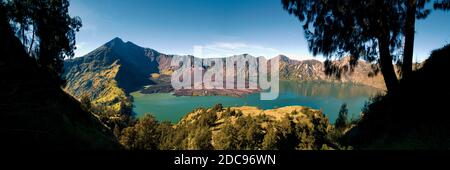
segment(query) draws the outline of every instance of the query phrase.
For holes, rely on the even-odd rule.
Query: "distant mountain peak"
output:
[[[126,43],[121,39],[122,38],[116,37],[115,38],[106,43],[105,45],[109,47],[121,46]]]
[[[286,56],[281,54],[277,56],[274,58],[279,58],[280,61],[285,62],[289,62],[290,60],[291,59]]]
[[[286,55],[280,54],[276,57],[284,58],[288,58]]]
[[[124,43],[124,42],[121,38],[117,37],[113,38],[110,42],[119,42]]]

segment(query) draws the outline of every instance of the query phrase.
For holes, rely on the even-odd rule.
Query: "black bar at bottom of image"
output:
[[[1,164],[6,165],[3,163],[19,166],[66,166],[83,168],[87,166],[92,167],[109,167],[115,169],[145,167],[161,167],[175,169],[189,169],[196,168],[208,169],[251,168],[266,169],[283,168],[292,169],[292,167],[330,167],[346,165],[357,167],[362,164],[365,167],[378,167],[382,168],[389,165],[395,165],[403,167],[412,167],[416,165],[436,166],[440,164],[445,165],[450,159],[450,152],[446,151],[76,151],[70,152],[66,151],[62,152],[22,152],[7,152],[2,153]]]

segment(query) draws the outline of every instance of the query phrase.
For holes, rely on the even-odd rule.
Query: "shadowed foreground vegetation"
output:
[[[101,123],[94,115],[81,108],[81,104],[76,99],[64,92],[61,88],[61,80],[58,76],[61,71],[62,58],[67,55],[73,55],[74,41],[74,31],[79,28],[79,22],[69,17],[67,13],[68,1],[0,1],[0,73],[1,77],[0,84],[0,137],[0,149],[5,150],[75,150],[98,149],[117,149],[122,148],[108,128]],[[32,43],[27,43],[29,37],[24,37],[25,28],[33,24],[33,32],[39,45],[33,46]],[[24,4],[27,10],[23,10]]]
[[[450,122],[447,105],[450,94],[448,83],[448,76],[450,72],[448,68],[450,64],[450,44],[440,49],[433,51],[429,59],[428,58],[422,68],[412,72],[410,76],[401,80],[399,88],[390,94],[375,97],[369,102],[363,111],[365,114],[355,128],[351,129],[347,134],[344,141],[346,144],[351,145],[358,149],[450,149]]]
[[[450,46],[434,51],[431,56],[419,70],[413,71],[413,57],[416,20],[426,19],[430,13],[441,10],[446,11],[450,10],[450,0],[354,0],[316,1],[304,0],[282,0],[283,8],[300,21],[311,53],[315,55],[321,54],[326,58],[325,65],[325,72],[329,75],[340,77],[342,73],[353,71],[353,67],[357,65],[359,58],[373,63],[373,76],[380,72],[383,76],[388,93],[374,98],[367,105],[363,111],[364,115],[359,123],[348,132],[342,142],[358,149],[450,149],[450,121],[446,106],[449,93],[447,81],[449,73]],[[341,68],[333,64],[331,59],[344,57],[350,56],[350,67]],[[400,69],[396,71],[394,64],[398,65]]]

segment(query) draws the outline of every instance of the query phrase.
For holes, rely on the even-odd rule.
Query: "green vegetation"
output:
[[[119,71],[120,66],[115,62],[110,66],[102,68],[97,68],[96,71],[84,71],[78,72],[74,75],[70,72],[65,75],[68,80],[65,90],[80,100],[84,98],[89,100],[92,106],[105,108],[119,113],[127,114],[131,114],[131,107],[132,103],[127,95],[122,88],[117,85],[117,81],[115,79]],[[82,67],[93,68],[95,64],[90,64],[87,66],[83,65]],[[76,79],[74,76],[76,75]]]
[[[0,147],[4,150],[76,150],[99,149],[109,150],[122,148],[109,129],[90,113],[86,111],[90,106],[82,108],[80,103],[61,89],[60,75],[63,58],[72,56],[75,43],[74,34],[80,25],[80,21],[68,15],[68,0],[59,1],[49,0],[34,1],[4,0],[0,2],[0,42],[0,75],[2,75],[2,81],[0,89],[1,98],[0,107],[0,134],[2,138]],[[32,37],[28,37],[30,32]]]
[[[153,116],[147,115],[140,119],[139,119],[133,127],[128,127],[123,130],[122,135],[120,135],[120,142],[129,149],[142,149],[153,150],[158,148],[159,142],[161,137],[161,133],[158,128],[159,124]]]
[[[94,103],[90,101],[90,99],[89,95],[83,95],[80,100],[81,106],[82,109],[93,114],[94,115],[105,125],[110,129],[112,129],[114,134],[116,137],[120,136],[120,132],[125,128],[129,127],[130,125],[134,123],[133,117],[131,113],[131,103],[130,101],[130,105],[125,106],[123,105],[120,107],[123,109],[118,111],[112,108],[102,105],[95,105],[91,103]]]
[[[75,41],[75,33],[81,28],[81,19],[78,17],[71,17],[68,12],[69,2],[68,0],[58,0],[60,1],[48,0],[37,1],[31,0],[11,0],[5,1],[1,0],[0,4],[5,10],[12,30],[16,32],[16,36],[20,41],[29,56],[35,58],[40,67],[46,69],[54,78],[59,80],[63,71],[63,59],[74,57]]]
[[[336,129],[342,130],[348,127],[349,122],[348,121],[348,113],[347,104],[343,103],[339,112],[338,117],[335,122],[335,125]]]
[[[413,53],[415,30],[415,23],[416,19],[424,19],[429,15],[432,9],[427,4],[431,2],[428,0],[363,0],[355,1],[351,0],[319,1],[282,0],[283,6],[285,10],[296,17],[302,24],[304,30],[304,34],[309,44],[309,48],[313,55],[321,54],[328,59],[325,62],[325,73],[339,77],[345,72],[352,71],[357,64],[359,59],[363,59],[373,63],[377,62],[379,64],[373,69],[374,73],[382,72],[388,93],[398,87],[398,78],[392,63],[395,62],[401,66],[402,77],[408,77],[412,71],[413,59]],[[340,67],[330,60],[336,57],[341,58],[347,55],[351,55],[349,67]],[[434,9],[439,9],[448,10],[449,0],[433,1]]]
[[[297,149],[301,150],[310,149],[339,149],[338,145],[332,141],[330,136],[333,128],[329,123],[328,119],[319,111],[303,107],[288,107],[271,110],[261,110],[251,107],[224,108],[219,104],[209,109],[199,108],[188,114],[178,124],[171,124],[167,122],[158,122],[152,115],[147,115],[139,119],[129,127],[123,129],[119,138],[121,143],[128,149],[171,150],[187,149],[192,150],[208,150],[212,149],[221,150],[290,150]]]
[[[450,96],[445,77],[449,76],[450,44],[434,52],[421,69],[411,71],[415,20],[424,18],[431,12],[425,8],[427,1],[387,0],[374,1],[370,0],[347,4],[354,1],[309,1],[283,0],[284,8],[303,22],[306,36],[313,54],[322,54],[328,58],[348,53],[351,67],[335,67],[331,61],[325,62],[326,73],[339,77],[342,70],[352,70],[360,57],[371,62],[378,61],[388,90],[387,94],[376,96],[367,104],[359,121],[349,120],[347,105],[343,103],[334,127],[321,111],[299,106],[292,106],[267,110],[246,106],[224,108],[220,103],[211,108],[199,108],[189,113],[178,123],[159,122],[150,114],[135,120],[131,114],[132,100],[127,94],[140,86],[153,83],[146,79],[153,73],[154,79],[161,76],[157,71],[160,64],[149,57],[160,57],[159,53],[116,39],[90,54],[85,60],[109,61],[105,63],[91,62],[81,63],[82,59],[70,60],[66,66],[72,70],[64,76],[71,80],[65,90],[81,100],[76,100],[61,89],[64,59],[74,56],[75,34],[81,26],[80,18],[68,16],[69,0],[1,0],[0,5],[0,72],[3,83],[0,92],[2,96],[0,122],[1,147],[9,149],[121,149],[120,145],[129,150],[286,150],[321,150],[354,148],[361,149],[450,149],[450,123],[445,107],[448,101],[440,99]],[[434,8],[448,10],[450,5],[447,1],[435,1]],[[402,79],[398,80],[392,60],[400,62]],[[128,53],[136,53],[135,62],[125,62]],[[293,74],[283,77],[287,79],[300,75],[300,69]],[[403,50],[403,57],[393,52]],[[166,70],[162,70],[160,74],[171,74]],[[378,73],[378,65],[373,71]],[[291,69],[285,66],[285,71]]]
[[[341,74],[349,71],[353,72],[360,58],[373,63],[372,72],[367,76],[373,76],[380,72],[383,76],[387,90],[387,94],[381,94],[373,98],[367,105],[359,122],[348,128],[345,108],[343,108],[337,121],[333,138],[358,149],[449,149],[450,137],[449,119],[445,108],[446,104],[443,99],[449,97],[448,88],[443,80],[450,74],[448,69],[450,52],[450,45],[435,51],[420,69],[413,70],[413,61],[415,29],[415,20],[424,19],[434,10],[450,10],[450,1],[446,0],[362,0],[358,1],[348,0],[323,1],[282,0],[283,7],[288,13],[293,15],[302,23],[305,37],[309,44],[309,48],[313,55],[320,54],[327,58],[325,62],[325,73],[340,78]],[[340,58],[350,56],[350,64],[343,67],[330,60],[334,58]],[[398,67],[397,71],[393,61]]]
[[[400,81],[400,88],[389,94],[375,96],[368,102],[363,110],[363,115],[357,124],[345,134],[343,142],[347,145],[350,145],[357,149],[450,149],[450,124],[446,108],[447,100],[443,100],[450,95],[448,88],[448,84],[444,78],[450,74],[448,67],[450,63],[450,44],[440,49],[433,51],[431,55],[425,62],[422,68],[412,72],[409,77]]]

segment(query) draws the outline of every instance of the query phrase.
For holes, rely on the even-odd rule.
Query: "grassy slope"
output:
[[[73,95],[78,98],[81,98],[82,95],[90,95],[93,105],[105,105],[109,109],[116,111],[120,111],[121,107],[121,102],[125,102],[126,96],[125,92],[117,86],[117,82],[115,78],[120,68],[116,61],[112,64],[108,66],[99,68],[95,71],[83,70],[83,72],[72,72],[68,74],[68,83],[65,89],[68,93]],[[78,66],[83,67],[92,68],[93,63],[82,64],[85,66]]]

